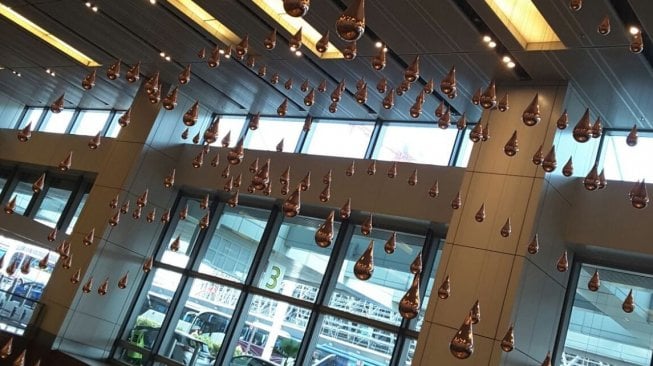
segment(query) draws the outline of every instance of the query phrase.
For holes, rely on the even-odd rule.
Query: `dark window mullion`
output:
[[[106,120],[103,128],[102,129],[101,135],[103,136],[107,136],[108,133],[111,128],[111,122],[113,122],[117,112],[116,110],[111,110]]]
[[[81,110],[79,109],[75,109],[69,121],[66,129],[64,133],[67,134],[71,134],[71,133],[73,129],[79,121],[80,113],[81,115]]]
[[[377,144],[380,136],[381,130],[383,126],[383,122],[381,119],[377,119],[370,137],[370,140],[363,159],[372,159]]]

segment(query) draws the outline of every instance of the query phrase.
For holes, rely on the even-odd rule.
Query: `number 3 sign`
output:
[[[281,288],[281,284],[285,274],[285,267],[279,264],[270,262],[263,276],[262,282],[264,282],[264,289],[271,291],[277,291]]]

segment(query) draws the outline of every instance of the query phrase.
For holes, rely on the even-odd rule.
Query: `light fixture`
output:
[[[497,43],[493,41],[489,41],[491,42],[488,42],[487,46],[491,48],[495,48],[497,45]]]
[[[503,56],[502,61],[505,63],[511,62],[513,60],[508,56]]]
[[[206,31],[215,37],[223,43],[228,45],[241,43],[242,39],[207,11],[192,0],[168,0],[167,2],[194,22]]]
[[[375,48],[381,48],[383,47],[383,43],[380,41],[376,41],[375,44]]]
[[[629,28],[629,32],[631,35],[635,35],[640,33],[641,31],[639,27],[635,26],[630,26]]]
[[[541,51],[544,50],[558,50],[566,48],[559,38],[535,5],[532,0],[484,0],[506,27],[525,50]]]
[[[100,64],[65,42],[31,21],[15,11],[5,4],[0,2],[0,14],[34,35],[85,66],[94,67],[101,66]]]
[[[295,56],[300,57],[302,56],[302,52],[298,50],[295,51]]]
[[[166,53],[162,51],[159,53],[160,57],[165,58],[166,54]]]
[[[511,61],[507,63],[506,64],[507,67],[512,69],[513,68],[517,65],[513,62]]]
[[[486,35],[484,37],[483,35],[483,39],[482,37],[484,43],[488,43],[492,41],[492,38],[490,36]]]
[[[168,54],[165,58],[166,61],[171,61],[171,58]]]
[[[317,56],[323,59],[336,59],[343,58],[342,53],[331,43],[329,43],[326,52],[319,52],[316,48],[317,42],[322,38],[322,34],[303,18],[296,18],[289,15],[285,12],[282,1],[276,0],[252,0],[254,4],[262,10],[282,27],[291,34],[295,34],[301,27],[302,31],[302,43]]]
[[[150,4],[155,5],[156,5],[156,0],[149,0]]]

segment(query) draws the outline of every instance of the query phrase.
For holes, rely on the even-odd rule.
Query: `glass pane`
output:
[[[411,285],[414,276],[409,271],[410,265],[421,250],[424,241],[423,237],[400,233],[397,233],[397,242],[396,249],[393,254],[387,254],[384,249],[384,245],[391,233],[383,230],[373,229],[372,238],[357,234],[353,236],[349,245],[346,257],[338,277],[338,281],[329,302],[330,307],[357,315],[395,325],[400,325],[402,319],[398,312],[398,303]],[[367,248],[371,239],[375,241],[374,252],[374,272],[370,279],[363,281],[355,277],[353,269],[355,263]]]
[[[639,136],[637,145],[633,147],[626,145],[626,136],[618,136],[609,134],[605,136],[604,145],[605,152],[604,165],[606,178],[610,180],[631,181],[637,181],[643,179],[650,182],[653,178],[653,166],[646,161],[647,157],[653,155],[653,137]]]
[[[386,124],[382,126],[376,148],[373,157],[380,160],[409,162],[440,165],[447,166],[449,162],[457,134],[457,129],[451,128],[445,130],[441,129],[434,125],[394,124]]]
[[[210,242],[200,265],[199,272],[239,282],[243,282],[247,276],[254,256],[266,225],[270,212],[238,206],[234,208],[226,207],[211,238]]]
[[[16,204],[15,213],[18,214],[23,215],[32,198],[33,194],[32,188],[32,184],[24,181],[20,181],[16,186],[13,192],[7,195],[7,200],[12,199],[15,195],[16,199]]]
[[[652,354],[650,341],[653,337],[653,325],[649,322],[650,306],[653,296],[653,278],[641,274],[587,265],[582,265],[564,346],[563,362],[577,358],[577,364],[606,365],[633,365],[650,366]],[[622,310],[622,305],[630,290],[632,290],[635,304],[633,313],[627,313]],[[588,289],[588,283],[597,268],[600,273],[600,289],[594,293]]]
[[[66,234],[69,235],[71,234],[75,225],[88,198],[88,193],[84,194],[79,204],[75,210],[75,212],[66,230]]]
[[[285,218],[280,228],[271,254],[259,283],[260,288],[307,301],[314,302],[316,298],[332,248],[332,246],[321,248],[315,242],[315,233],[324,220],[304,217],[296,217],[292,218]],[[334,238],[336,237],[339,224],[335,222],[334,229]]]
[[[324,316],[315,349],[312,356],[312,365],[319,365],[327,364],[332,365],[389,365],[396,339],[396,334],[344,319],[331,316]]]
[[[188,206],[188,216],[183,220],[178,220],[176,226],[171,232],[173,233],[162,257],[160,262],[179,267],[186,267],[189,261],[190,255],[200,230],[199,223],[200,219],[205,215],[207,211],[200,208],[198,200],[192,199],[180,201],[180,210]],[[171,245],[179,236],[179,248],[176,250],[171,250]],[[179,212],[174,213],[178,216]]]
[[[189,295],[186,300],[181,302],[183,309],[179,314],[179,318],[172,321],[175,326],[168,331],[175,333],[170,335],[169,340],[163,345],[162,350],[164,356],[183,364],[201,366],[214,364],[216,356],[223,343],[226,329],[230,321],[236,304],[240,295],[239,290],[195,278],[192,283]]]
[[[20,124],[21,129],[29,123],[31,122],[32,124],[32,128],[35,128],[38,121],[42,114],[43,114],[44,110],[43,108],[28,108],[28,109],[23,119]]]
[[[242,131],[245,124],[245,116],[221,116],[219,121],[217,141],[210,145],[217,146],[221,146],[221,142],[224,137],[230,132],[230,147],[235,146]]]
[[[74,110],[63,110],[61,113],[56,113],[48,112],[46,116],[43,124],[40,128],[40,131],[46,132],[59,133],[65,133],[69,125],[74,114]]]
[[[68,190],[53,187],[49,187],[45,197],[41,203],[35,216],[34,220],[53,228],[55,227],[69,199],[72,192]]]
[[[466,167],[468,166],[474,144],[469,138],[469,135],[474,126],[472,125],[467,127],[467,128],[464,132],[465,134],[462,140],[460,145],[460,149],[454,166],[461,167]]]
[[[423,324],[426,313],[427,307],[428,306],[435,282],[434,277],[440,261],[442,253],[441,245],[436,252],[436,257],[434,261],[432,272],[428,276],[428,282],[426,290],[424,295],[421,300],[421,304],[420,311],[415,321],[410,322],[410,329],[420,331]],[[426,277],[422,276],[422,280]]]
[[[397,364],[408,366],[412,365],[413,357],[414,359],[414,354],[416,349],[417,341],[416,339],[409,339],[411,338],[407,339],[404,345],[404,349],[402,350],[401,359],[399,363]]]
[[[118,122],[119,118],[126,112],[124,111],[116,111],[116,112],[113,118],[109,123],[109,126],[107,130],[106,135],[108,137],[114,138],[117,137],[121,129],[121,127]]]
[[[145,300],[139,308],[134,311],[139,314],[135,319],[134,323],[125,334],[126,340],[139,347],[151,349],[161,329],[160,329],[169,307],[170,302],[174,294],[181,279],[181,274],[161,269],[155,269],[153,272],[153,279]],[[123,357],[134,359],[134,355],[124,354]]]
[[[86,111],[82,111],[80,115],[74,125],[71,131],[72,134],[83,135],[88,135],[93,136],[104,129],[106,123],[110,115],[110,111],[97,111],[90,110]]]
[[[279,142],[284,138],[284,152],[294,152],[296,146],[304,124],[304,120],[297,120],[274,118],[267,118],[261,117],[259,123],[259,128],[254,131],[249,131],[245,140],[245,147],[250,149],[263,150],[269,150],[274,151]]]
[[[335,122],[320,121],[317,123],[313,123],[308,139],[304,147],[305,153],[319,155],[346,157],[359,158],[363,158],[369,144],[374,127],[374,123],[357,123]]]
[[[231,365],[250,365],[259,363],[248,363],[252,356],[259,357],[279,365],[292,365],[297,353],[305,331],[305,325],[298,325],[305,317],[310,316],[310,310],[296,307],[286,303],[259,296],[254,296],[249,309],[249,313],[243,327],[236,332],[240,335],[239,340],[231,361]]]

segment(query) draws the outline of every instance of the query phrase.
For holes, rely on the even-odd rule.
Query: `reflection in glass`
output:
[[[82,197],[80,201],[78,206],[76,208],[73,216],[67,228],[66,229],[66,234],[69,235],[71,234],[74,227],[88,198],[88,193],[85,193]]]
[[[653,153],[653,137],[640,134],[637,145],[633,147],[627,145],[625,135],[620,135],[606,134],[604,141],[604,147],[605,151],[604,166],[606,178],[610,180],[629,181],[635,182],[644,179],[648,182],[653,181],[653,166],[647,162],[646,158]]]
[[[410,272],[410,264],[421,250],[424,241],[423,237],[401,233],[397,233],[397,247],[394,253],[390,255],[386,254],[382,245],[392,232],[381,230],[374,230],[371,235],[372,239],[380,245],[375,245],[374,262],[375,267],[373,276],[368,281],[360,281],[354,277],[353,268],[354,264],[369,245],[370,237],[359,235],[353,235],[347,254],[339,275],[336,287],[329,301],[329,307],[395,325],[399,325],[402,319],[398,311],[398,303],[412,283],[413,276]],[[358,227],[354,232],[359,232]]]
[[[225,332],[230,321],[237,301],[240,295],[239,290],[199,279],[194,279],[192,283],[188,297],[180,303],[183,307],[178,319],[173,319],[174,329],[174,334],[170,334],[162,348],[163,355],[182,364],[200,366],[214,364],[216,356],[224,342]]]
[[[56,114],[48,112],[42,125],[39,130],[43,132],[61,133],[65,133],[69,125],[74,114],[74,110],[65,110],[61,112]],[[97,131],[94,132],[97,133]]]
[[[112,119],[109,123],[109,125],[105,136],[113,138],[117,137],[121,129],[119,122],[120,117],[126,112],[124,111],[116,111],[113,118]]]
[[[93,136],[104,129],[106,123],[110,115],[110,111],[106,110],[87,110],[82,112],[75,122],[71,131],[72,134]]]
[[[649,320],[649,305],[653,297],[653,278],[641,274],[605,268],[598,268],[601,274],[601,288],[595,293],[588,289],[587,284],[597,267],[584,264],[581,269],[562,355],[563,363],[576,359],[589,364],[601,364],[608,365],[620,364],[650,366],[652,354],[650,340],[653,336],[653,327]],[[629,314],[622,311],[622,303],[632,288],[635,301],[635,310]]]
[[[269,216],[269,211],[237,206],[233,208],[226,207],[211,238],[200,265],[199,272],[243,283],[251,267],[252,260],[259,244]]]
[[[460,167],[467,167],[469,162],[474,144],[470,139],[469,136],[473,126],[471,126],[464,131],[465,135],[462,139],[460,145],[459,152],[457,158],[455,162],[455,166]]]
[[[23,215],[32,198],[33,194],[32,188],[32,184],[25,181],[20,181],[16,186],[13,192],[8,193],[7,197],[11,198],[16,197],[16,206],[14,212],[17,214]]]
[[[344,319],[331,316],[324,316],[321,326],[316,346],[311,358],[312,364],[347,365],[389,365],[396,340],[396,334]]]
[[[400,124],[389,124],[384,124],[380,132],[373,158],[381,160],[411,162],[447,166],[449,163],[458,130],[454,129],[441,130],[434,125]]]
[[[292,218],[285,218],[280,228],[262,277],[258,286],[266,290],[280,293],[284,295],[311,302],[315,301],[332,248],[321,248],[315,244],[315,233],[323,221],[318,219],[297,216]],[[334,225],[334,237],[337,236],[339,225],[336,221]]]
[[[61,215],[70,197],[72,192],[69,190],[52,187],[49,187],[45,197],[41,203],[35,216],[33,219],[52,228],[54,228],[58,222]]]
[[[368,146],[374,126],[374,122],[364,122],[354,123],[323,121],[319,121],[318,123],[314,123],[310,131],[305,145],[304,152],[309,154],[357,158],[363,158]]]
[[[302,340],[308,319],[311,313],[309,309],[301,308],[287,303],[274,300],[257,295],[253,297],[245,323],[237,332],[240,336],[232,357],[236,358],[249,355],[258,357],[280,365],[286,364],[292,365],[297,354]]]
[[[247,134],[245,143],[245,147],[251,149],[276,151],[276,147],[280,140],[284,138],[284,152],[293,152],[298,141],[301,133],[304,121],[299,119],[282,119],[261,117],[259,121],[259,127],[255,132]]]
[[[200,231],[199,221],[205,214],[204,210],[200,209],[198,199],[189,199],[185,202],[180,202],[179,206],[184,209],[188,208],[188,214],[184,220],[177,220],[175,226],[170,231],[172,234],[167,245],[164,246],[165,251],[160,262],[183,268],[188,264],[191,252],[195,244],[198,235]],[[178,250],[171,250],[170,244],[178,238],[179,236],[179,246]]]
[[[229,132],[231,136],[230,141],[228,147],[232,147],[236,145],[238,139],[245,124],[245,116],[220,116],[218,127],[218,133],[215,142],[210,145],[215,146],[220,146],[223,139]]]

